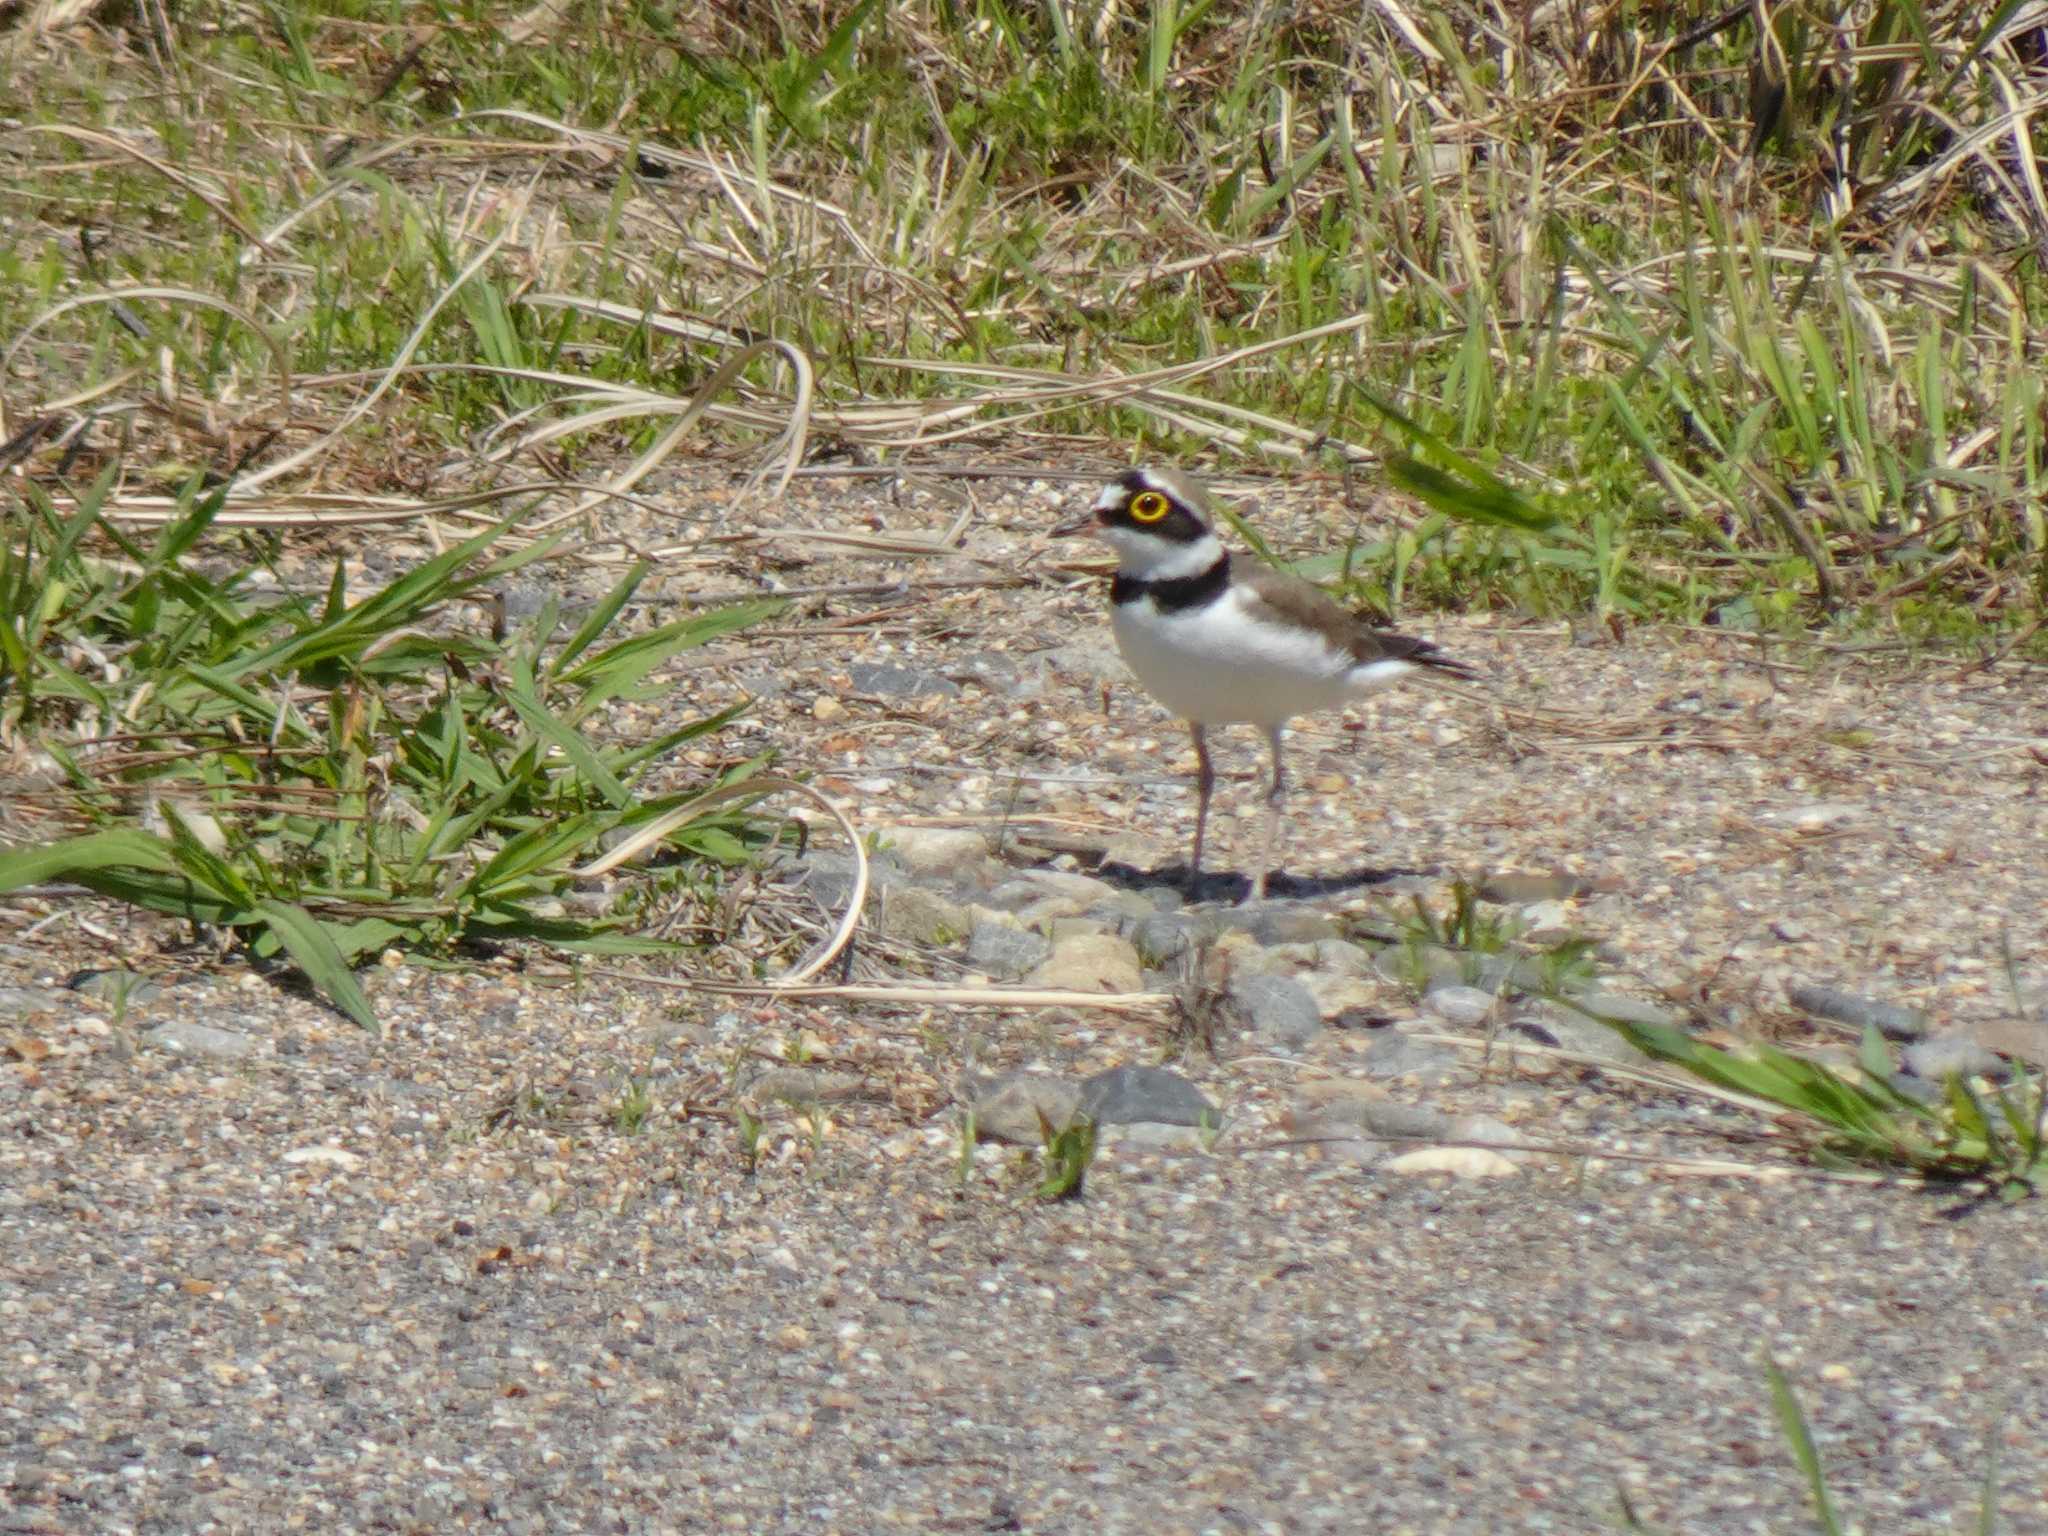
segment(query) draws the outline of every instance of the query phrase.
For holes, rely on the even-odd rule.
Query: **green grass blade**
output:
[[[311,985],[346,1015],[366,1029],[381,1036],[383,1030],[368,999],[327,927],[295,904],[265,897],[254,904],[254,909],[306,977]]]
[[[631,794],[580,733],[555,715],[539,697],[531,662],[524,657],[513,660],[510,678],[504,690],[505,697],[529,729],[567,758],[586,782],[599,790],[614,808],[624,810],[631,802]]]
[[[835,28],[822,48],[802,64],[794,80],[795,94],[801,97],[809,95],[826,75],[845,73],[860,31],[879,0],[861,0]]]
[[[1557,519],[1502,483],[1476,484],[1459,480],[1438,468],[1406,455],[1388,454],[1384,463],[1391,482],[1446,515],[1460,520],[1536,533],[1554,526]]]
[[[538,825],[512,838],[467,883],[480,900],[499,900],[513,892],[533,873],[557,864],[568,864],[618,821],[610,814],[594,813]]]
[[[163,874],[124,867],[103,867],[98,869],[73,871],[70,878],[105,897],[192,922],[222,927],[240,927],[251,920],[250,907],[201,888],[180,873]]]
[[[102,870],[129,868],[168,873],[175,867],[170,848],[160,839],[138,830],[119,829],[92,833],[58,842],[0,852],[0,893],[51,880],[73,879]]]
[[[1844,1536],[1843,1529],[1836,1514],[1816,1445],[1808,1422],[1781,1367],[1767,1352],[1763,1361],[1769,1382],[1774,1411],[1796,1464],[1807,1481],[1817,1520],[1825,1536]]]
[[[623,609],[644,579],[650,567],[645,561],[638,561],[590,611],[582,623],[551,659],[547,671],[552,678],[575,662],[604,632]]]
[[[224,484],[207,495],[192,501],[188,510],[176,520],[166,524],[149,554],[148,564],[151,575],[170,568],[212,528],[227,499],[227,488]]]

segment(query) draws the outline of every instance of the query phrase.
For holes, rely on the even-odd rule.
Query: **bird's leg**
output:
[[[1197,760],[1197,778],[1198,806],[1187,883],[1188,895],[1192,898],[1197,895],[1207,816],[1214,784],[1214,770],[1207,747],[1204,726],[1190,721],[1190,729]]]
[[[1273,725],[1267,731],[1272,754],[1273,770],[1271,785],[1267,797],[1267,821],[1260,858],[1254,872],[1248,902],[1257,903],[1264,899],[1267,872],[1271,866],[1278,844],[1286,782],[1282,754],[1282,725]]]

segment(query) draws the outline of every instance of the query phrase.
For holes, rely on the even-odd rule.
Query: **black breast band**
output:
[[[1141,579],[1118,573],[1112,581],[1111,601],[1118,606],[1150,598],[1159,612],[1169,614],[1204,605],[1221,595],[1229,581],[1230,557],[1226,552],[1204,571],[1187,577],[1160,579]]]

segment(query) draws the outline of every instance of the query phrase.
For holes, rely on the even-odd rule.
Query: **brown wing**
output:
[[[1478,675],[1469,666],[1443,654],[1432,642],[1375,627],[1341,607],[1322,590],[1305,581],[1233,555],[1231,575],[1234,581],[1254,594],[1259,605],[1290,622],[1319,631],[1336,648],[1348,651],[1359,665],[1384,660],[1399,660],[1468,679]]]

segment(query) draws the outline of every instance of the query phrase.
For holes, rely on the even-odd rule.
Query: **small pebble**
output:
[[[222,1060],[235,1060],[248,1057],[259,1049],[259,1040],[247,1034],[219,1028],[190,1020],[173,1020],[149,1031],[143,1037],[146,1043],[173,1052]]]
[[[1492,993],[1467,985],[1453,984],[1432,988],[1423,999],[1425,1009],[1450,1023],[1465,1026],[1477,1025],[1487,1019],[1494,1010],[1496,999]]]

